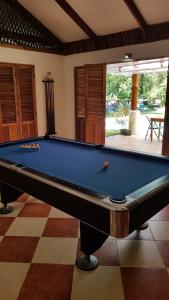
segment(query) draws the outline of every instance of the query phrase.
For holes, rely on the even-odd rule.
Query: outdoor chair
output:
[[[153,132],[159,141],[161,136],[162,138],[163,136],[163,127],[162,122],[164,122],[164,120],[163,119],[159,119],[157,116],[157,118],[148,116],[147,114],[146,117],[148,121],[148,128],[146,133],[145,140],[146,140],[149,135],[150,138],[152,142],[153,138]]]

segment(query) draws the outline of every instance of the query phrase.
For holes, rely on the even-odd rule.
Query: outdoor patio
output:
[[[119,134],[107,137],[106,137],[105,141],[105,145],[112,147],[123,148],[125,149],[137,151],[160,155],[161,154],[162,146],[162,139],[158,140],[156,136],[154,135],[152,142],[150,139],[150,135],[145,139],[146,134],[149,124],[146,115],[141,115],[139,116],[138,125],[138,134],[136,135],[127,136]],[[120,126],[115,118],[106,118],[106,129],[109,130],[113,129],[116,130],[120,129]],[[128,128],[128,117],[126,120],[126,124],[125,128]],[[162,111],[155,112],[158,113],[164,113],[164,111],[160,110]]]
[[[151,142],[150,140],[146,140],[142,137],[134,135],[132,136],[126,136],[122,135],[118,134],[120,135],[115,135],[110,137],[106,137],[106,141],[105,144],[110,147],[116,147],[131,150],[143,152],[160,155],[161,153],[162,146],[162,142],[156,140]]]

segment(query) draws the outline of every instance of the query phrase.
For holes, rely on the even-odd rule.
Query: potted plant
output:
[[[124,135],[131,135],[131,130],[126,128],[127,118],[126,118],[129,114],[129,110],[130,108],[128,103],[127,100],[117,100],[116,106],[116,110],[112,113],[113,117],[115,117],[118,124],[122,126],[121,130],[120,128],[120,133]]]

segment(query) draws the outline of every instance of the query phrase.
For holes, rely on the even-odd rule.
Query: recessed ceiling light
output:
[[[132,57],[132,54],[130,53],[125,53],[124,59],[125,58],[126,59],[130,59],[131,61]]]

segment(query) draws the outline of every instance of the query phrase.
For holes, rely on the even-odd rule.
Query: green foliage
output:
[[[138,97],[139,98],[144,99],[148,99],[149,103],[153,103],[155,99],[160,99],[161,105],[162,106],[163,106],[165,102],[167,78],[166,73],[147,73],[143,74],[140,74]],[[113,99],[114,100],[118,99],[119,100],[124,103],[124,100],[129,99],[131,99],[132,84],[132,80],[131,76],[122,75],[116,74],[107,74],[106,89],[107,100]]]
[[[111,129],[113,130],[106,130],[105,135],[107,136],[105,137],[113,136],[119,134],[120,134],[120,130],[118,129],[119,130],[115,130]]]
[[[119,104],[117,110],[116,110],[112,112],[110,112],[111,116],[111,117],[115,117],[116,121],[120,126],[121,124],[121,127],[125,127],[126,125],[126,116],[128,116],[129,112],[129,107],[126,103],[126,100],[125,102],[121,101],[119,101]]]
[[[113,117],[117,117],[115,118],[122,117],[126,117],[129,113],[129,107],[125,105],[126,104],[121,101],[119,104],[119,106],[117,110],[112,113]]]
[[[167,79],[166,73],[150,73],[148,74],[140,74],[139,93],[139,98],[146,99],[147,99],[151,102],[149,103],[153,103],[155,99],[160,99],[161,103],[161,106],[163,106],[165,102],[166,93],[166,89]]]
[[[108,98],[110,99],[110,97],[114,100],[118,99],[123,100],[132,98],[131,97],[131,90],[132,84],[131,77],[117,74],[109,74],[108,72],[106,82],[106,93]]]

